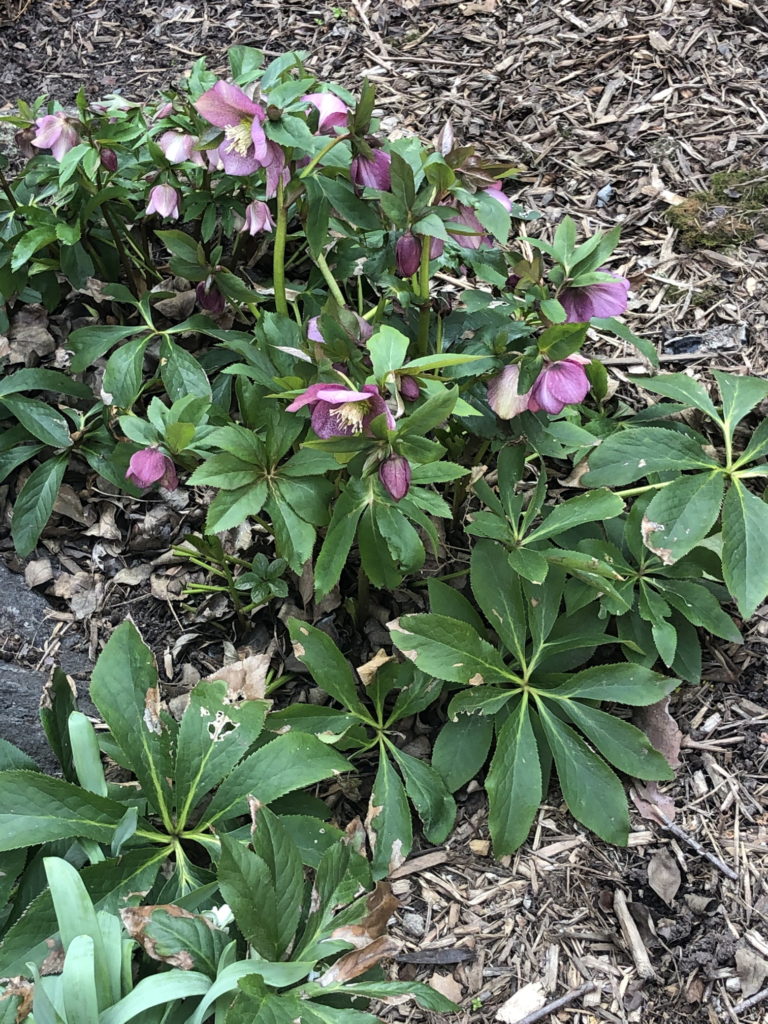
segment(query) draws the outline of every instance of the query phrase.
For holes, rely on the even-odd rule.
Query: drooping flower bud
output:
[[[391,161],[390,155],[381,149],[373,149],[371,160],[360,154],[353,158],[350,168],[350,177],[354,184],[360,187],[368,187],[383,191],[389,191],[391,187],[390,165]]]
[[[170,219],[179,219],[179,194],[171,185],[161,184],[153,187],[150,191],[149,202],[146,209],[147,215],[155,213]]]
[[[173,130],[169,130],[161,135],[158,140],[158,145],[169,162],[173,164],[180,164],[187,161],[191,161],[201,166],[205,165],[203,153],[193,147],[200,141],[196,136]]]
[[[576,352],[565,359],[547,364],[539,375],[531,389],[528,407],[532,412],[543,410],[552,415],[560,413],[567,404],[577,404],[583,401],[590,389],[590,382],[584,368],[590,361]]]
[[[246,231],[252,236],[263,231],[271,231],[275,225],[269,208],[266,203],[258,200],[254,200],[246,206],[245,215],[245,219],[241,231]]]
[[[409,492],[412,474],[410,464],[405,457],[398,455],[389,455],[379,466],[379,478],[383,486],[390,496],[396,501],[402,500]]]
[[[342,99],[330,92],[304,94],[302,101],[311,103],[318,111],[318,132],[325,134],[334,134],[333,129],[337,127],[344,127],[348,124],[349,109]]]
[[[405,278],[410,277],[418,271],[421,258],[421,244],[418,238],[410,232],[401,235],[396,244],[396,262],[398,275]]]
[[[222,313],[225,307],[225,297],[213,282],[202,281],[196,285],[196,298],[198,303],[201,308],[215,315]]]
[[[117,155],[114,150],[106,148],[102,148],[99,153],[101,165],[109,172],[112,173],[116,171],[118,167],[118,160]]]
[[[178,486],[178,478],[173,461],[166,455],[155,448],[147,448],[137,452],[131,457],[125,477],[131,483],[140,488],[147,488],[157,483],[168,490],[175,490]]]
[[[420,388],[418,382],[414,377],[407,374],[401,374],[397,376],[398,388],[400,394],[405,401],[416,401],[420,395]]]

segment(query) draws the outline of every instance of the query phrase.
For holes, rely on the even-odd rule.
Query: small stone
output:
[[[424,935],[425,931],[425,920],[420,914],[410,911],[402,913],[402,924],[405,931],[416,937],[420,937]]]
[[[477,856],[488,857],[490,850],[490,841],[488,840],[474,839],[469,841],[470,850]]]

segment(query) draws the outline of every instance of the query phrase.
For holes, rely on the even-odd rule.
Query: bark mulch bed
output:
[[[0,4],[0,110],[44,92],[67,104],[82,84],[92,97],[113,91],[135,99],[153,95],[203,54],[218,69],[227,46],[243,42],[275,55],[291,47],[306,50],[317,73],[356,88],[365,76],[377,83],[385,130],[433,136],[450,115],[458,137],[519,166],[515,196],[542,213],[546,226],[568,211],[589,228],[624,224],[618,269],[633,280],[633,327],[657,342],[667,367],[765,372],[768,361],[768,189],[768,13],[748,0],[448,0],[317,0],[120,3],[104,0],[7,0]],[[683,688],[672,707],[682,733],[681,766],[668,794],[677,802],[677,834],[637,815],[628,850],[613,849],[583,832],[556,802],[541,809],[532,837],[515,857],[495,862],[489,855],[484,797],[473,783],[462,796],[458,827],[445,849],[417,851],[393,880],[402,905],[396,930],[406,950],[395,968],[399,977],[425,977],[464,1006],[461,1023],[492,1021],[500,1006],[522,986],[536,982],[550,1001],[591,984],[576,1000],[540,1019],[553,1022],[731,1022],[766,1024],[766,1003],[738,1008],[768,980],[768,700],[766,691],[767,607],[759,610],[742,647],[712,644],[702,686]],[[59,518],[45,535],[48,554],[27,567],[27,584],[47,589],[61,631],[80,631],[93,657],[111,626],[130,613],[161,660],[172,696],[221,663],[222,650],[264,650],[273,632],[265,622],[237,638],[214,602],[186,612],[181,594],[189,569],[170,557],[170,545],[200,522],[199,508],[64,491]],[[610,372],[621,380],[638,361],[617,343],[595,340]],[[383,1019],[423,1022],[431,1015],[399,1008],[382,1009]],[[4,528],[0,547],[19,572]]]

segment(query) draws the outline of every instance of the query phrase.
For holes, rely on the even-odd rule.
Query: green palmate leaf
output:
[[[219,997],[237,989],[239,979],[252,974],[257,975],[269,985],[278,988],[297,983],[307,975],[314,965],[313,963],[271,963],[267,961],[251,960],[241,960],[222,968],[217,977],[201,1001],[194,1013],[188,1020],[188,1024],[202,1024],[207,1018],[207,1011]]]
[[[445,841],[454,823],[456,815],[456,806],[441,777],[429,764],[402,751],[391,744],[390,751],[402,773],[406,791],[424,825],[426,838],[432,843],[439,844]]]
[[[227,698],[227,685],[223,682],[200,682],[192,692],[189,704],[182,719],[176,746],[174,781],[174,791],[178,828],[184,829],[189,814],[201,799],[223,780],[241,759],[260,734],[269,705],[268,701],[246,700],[239,707]]]
[[[443,779],[449,792],[454,792],[473,778],[479,772],[486,760],[493,735],[493,723],[490,718],[479,715],[463,714],[443,726],[434,743],[432,754],[432,766]]]
[[[368,506],[363,514],[358,527],[358,547],[363,571],[372,585],[378,588],[392,590],[402,582],[403,574],[394,561],[388,547],[378,527],[372,506]]]
[[[131,622],[127,621],[114,630],[93,670],[90,691],[92,699],[110,730],[113,739],[124,756],[124,763],[135,775],[152,807],[162,815],[166,828],[170,826],[171,791],[170,782],[173,772],[169,726],[162,718],[154,657]]]
[[[146,327],[142,325],[125,326],[95,325],[81,328],[71,332],[67,340],[67,347],[71,348],[75,353],[71,361],[70,368],[73,373],[81,373],[119,342],[126,338],[136,334],[146,332]]]
[[[703,585],[684,580],[665,580],[663,587],[664,596],[671,605],[676,608],[692,623],[730,642],[739,643],[742,639],[741,634],[730,617],[723,609],[715,596]]]
[[[442,679],[476,686],[501,680],[516,680],[516,676],[507,669],[496,650],[478,635],[475,630],[464,622],[434,614],[404,616],[391,632],[394,644],[421,669]]]
[[[723,404],[723,417],[728,433],[732,437],[735,426],[757,405],[768,395],[768,381],[759,377],[724,373],[715,370],[713,373],[718,384]]]
[[[249,517],[257,515],[261,510],[267,497],[268,489],[265,479],[231,490],[221,490],[214,498],[209,506],[206,518],[206,533],[219,533],[240,525]]]
[[[315,590],[318,598],[327,594],[337,583],[347,559],[357,528],[358,523],[368,501],[362,497],[358,488],[350,484],[347,489],[336,502],[325,540],[318,556],[315,568]]]
[[[349,769],[348,762],[316,737],[306,734],[290,733],[278,737],[256,751],[239,764],[221,785],[203,815],[203,824],[208,825],[223,817],[247,813],[247,798],[251,794],[264,806],[284,795]]]
[[[223,834],[221,838],[221,854],[217,871],[219,887],[223,897],[232,910],[240,930],[262,958],[269,960],[278,960],[278,922],[276,914],[277,899],[274,878],[266,862],[242,843]]]
[[[43,775],[36,770],[10,770],[0,773],[0,824],[2,828],[0,839],[0,851],[32,846],[59,839],[81,837],[107,843],[124,810],[121,804],[89,792],[68,782]]]
[[[763,457],[768,453],[768,419],[763,419],[751,435],[746,447],[734,464],[738,467],[742,467],[746,464],[758,458]]]
[[[33,458],[42,450],[44,446],[39,444],[23,444],[4,452],[0,452],[0,484],[17,468]]]
[[[292,570],[298,574],[311,557],[316,537],[315,529],[295,512],[291,505],[275,497],[267,500],[266,509],[270,516],[278,554],[285,559]]]
[[[581,524],[601,521],[613,518],[621,514],[624,508],[624,502],[619,496],[607,490],[596,490],[568,500],[554,507],[546,517],[541,525],[530,532],[526,538],[526,542],[539,541],[556,535]]]
[[[150,338],[146,337],[135,339],[116,349],[109,358],[104,375],[102,389],[105,394],[110,396],[109,404],[126,409],[131,407],[139,395],[143,384],[143,373],[144,355]]]
[[[633,382],[646,389],[671,399],[680,401],[701,411],[718,421],[720,417],[703,384],[699,381],[682,373],[662,374],[653,377],[629,377]]]
[[[17,553],[24,558],[32,552],[52,512],[67,465],[67,459],[64,455],[42,462],[30,475],[23,486],[15,502],[11,527],[11,534]]]
[[[654,749],[645,734],[631,724],[605,712],[573,700],[568,700],[558,705],[579,728],[596,748],[611,764],[635,778],[646,779],[670,779],[675,776],[664,756]]]
[[[294,647],[294,653],[308,668],[318,686],[329,694],[345,708],[362,718],[368,718],[367,711],[358,694],[358,685],[351,667],[328,635],[322,631],[308,624],[292,618],[288,623],[289,631]]]
[[[718,464],[705,454],[700,444],[692,438],[675,430],[658,427],[637,427],[622,430],[606,439],[589,456],[589,471],[583,478],[583,483],[591,487],[610,486],[621,486],[648,476],[652,473],[673,470],[714,469]]]
[[[489,826],[495,854],[501,856],[511,853],[520,846],[527,836],[542,798],[542,777],[537,744],[531,723],[527,698],[518,700],[498,733],[496,748],[485,783],[489,801]]]
[[[527,638],[525,605],[519,581],[506,559],[504,549],[496,542],[480,540],[474,547],[471,557],[470,582],[477,602],[506,647],[512,652],[521,666],[525,665],[525,647]]]
[[[641,665],[629,663],[618,663],[592,667],[571,675],[566,682],[549,691],[541,689],[541,695],[545,697],[550,693],[561,698],[577,697],[581,700],[613,701],[633,706],[645,706],[655,703],[673,691],[678,684],[678,680],[669,678]]]
[[[768,505],[748,490],[742,481],[734,480],[725,497],[722,514],[723,549],[722,554],[723,576],[729,591],[736,601],[741,615],[746,619],[752,616],[768,591],[768,561],[765,557],[765,539],[768,535]]]
[[[623,787],[618,778],[602,759],[595,755],[573,729],[556,717],[537,699],[539,717],[554,760],[564,799],[574,817],[606,841],[621,846],[626,845],[629,828],[629,816]]]
[[[366,344],[370,353],[374,376],[379,380],[383,379],[387,374],[402,367],[407,355],[409,344],[408,338],[391,326],[381,325]]]
[[[650,502],[643,517],[642,526],[644,544],[668,565],[673,564],[689,552],[706,537],[718,518],[723,497],[724,477],[719,471],[681,477],[659,491]]]
[[[210,400],[212,396],[210,383],[207,375],[196,359],[186,350],[164,338],[161,347],[161,360],[160,373],[167,392],[172,401],[176,400],[188,395],[193,395]]]
[[[255,854],[260,857],[267,866],[272,876],[275,894],[274,915],[278,959],[282,958],[292,943],[300,921],[304,892],[304,876],[301,858],[298,848],[280,820],[266,808],[261,808],[256,815],[252,836],[252,844]],[[262,905],[262,913],[267,909]]]
[[[66,419],[56,410],[42,401],[17,395],[3,397],[2,402],[33,437],[54,448],[69,448],[72,444],[69,428]]]
[[[370,799],[368,815],[366,820],[372,852],[371,868],[374,879],[384,878],[403,863],[410,851],[413,839],[411,817],[406,792],[400,779],[386,754],[382,752]]]

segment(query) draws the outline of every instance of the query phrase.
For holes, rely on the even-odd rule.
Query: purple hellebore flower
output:
[[[153,121],[160,120],[168,116],[173,110],[173,102],[167,102],[158,107],[151,119]]]
[[[226,173],[236,176],[249,175],[269,162],[268,144],[263,126],[266,115],[264,108],[250,99],[239,87],[220,80],[197,100],[194,105],[203,118],[213,125],[224,129],[225,139],[218,148],[220,160]]]
[[[202,152],[193,148],[200,140],[191,134],[170,130],[163,133],[158,140],[158,145],[169,162],[173,164],[180,164],[186,161],[191,161],[201,166],[206,166]]]
[[[205,281],[200,281],[195,288],[197,302],[201,308],[215,315],[222,313],[225,308],[225,297],[214,283]]]
[[[439,258],[444,253],[444,242],[441,238],[431,237],[429,254],[430,260]]]
[[[625,278],[618,275],[613,275],[614,280],[577,287],[567,287],[557,296],[566,312],[566,323],[585,323],[593,318],[602,318],[620,315],[626,311],[628,303],[627,296],[631,283]],[[608,271],[604,267],[599,270],[604,273]]]
[[[118,157],[114,150],[107,148],[102,148],[99,152],[101,166],[111,173],[116,171],[118,167]]]
[[[452,238],[462,247],[473,250],[492,247],[492,242],[476,215],[471,207],[459,205],[457,215],[447,222],[447,229]],[[450,224],[456,224],[473,230],[474,234],[455,234],[450,231]]]
[[[174,463],[169,457],[155,448],[146,448],[133,454],[130,460],[128,469],[125,476],[128,481],[140,488],[147,488],[156,483],[168,490],[175,490],[178,486],[178,479]]]
[[[397,270],[399,276],[405,278],[410,277],[418,271],[421,259],[421,241],[409,231],[398,238],[395,249]]]
[[[342,99],[330,92],[305,94],[301,100],[311,104],[318,110],[318,131],[322,134],[334,134],[333,129],[337,127],[344,127],[348,124],[349,109]]]
[[[153,187],[150,191],[149,202],[146,209],[146,215],[156,213],[165,218],[179,219],[179,194],[171,185],[161,184]]]
[[[380,464],[378,473],[381,483],[390,496],[396,501],[402,500],[408,493],[410,486],[412,474],[411,467],[407,459],[403,456],[391,454]]]
[[[532,386],[528,403],[528,409],[533,412],[543,410],[550,414],[559,414],[566,404],[577,404],[583,401],[590,389],[590,383],[584,368],[590,361],[576,352],[564,360],[556,361],[545,366]]]
[[[528,409],[531,395],[530,391],[523,394],[518,394],[518,384],[520,372],[519,364],[509,364],[503,368],[501,372],[488,382],[487,394],[489,406],[500,419],[508,420]]]
[[[270,231],[275,227],[270,210],[266,203],[258,200],[254,200],[246,206],[244,224],[240,231],[246,231],[252,236],[263,231]]]
[[[385,415],[388,429],[394,429],[395,421],[376,385],[365,385],[361,391],[355,391],[344,385],[319,383],[310,386],[286,407],[286,411],[294,412],[305,406],[311,406],[311,426],[319,438],[350,436],[367,432],[371,422],[380,415]]]
[[[54,158],[60,162],[65,154],[78,144],[80,140],[78,133],[64,112],[60,111],[54,114],[45,115],[36,119],[37,133],[31,141],[31,145],[41,149],[50,149]]]
[[[501,182],[497,182],[482,191],[489,196],[501,204],[505,208],[508,213],[512,213],[513,204],[509,197],[503,192]]]
[[[390,155],[381,149],[374,149],[372,158],[368,159],[361,154],[354,157],[350,167],[350,176],[353,183],[359,187],[368,187],[383,191],[389,191],[391,187],[390,167],[391,161]]]

